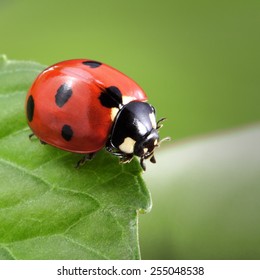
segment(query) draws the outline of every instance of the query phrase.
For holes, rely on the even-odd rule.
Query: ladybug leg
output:
[[[125,154],[121,153],[121,155],[117,155],[120,157],[120,163],[124,163],[122,164],[129,163],[133,158],[133,154]]]
[[[114,149],[110,147],[106,147],[106,150],[111,153],[111,154],[116,156],[119,157],[120,161],[120,163],[129,163],[133,158],[133,154],[127,154],[123,152],[119,151],[121,150]]]
[[[114,154],[112,155],[117,155],[118,151],[119,153],[118,149],[117,149],[112,145],[111,140],[110,138],[109,138],[106,144],[105,148],[108,152]]]
[[[134,155],[132,154],[128,154],[121,151],[113,146],[110,139],[107,142],[106,147],[105,147],[107,151],[113,155],[117,156],[118,158],[119,156],[120,163],[128,163],[133,159]]]
[[[85,154],[83,158],[80,159],[77,163],[75,167],[78,169],[79,168],[84,165],[87,161],[89,161],[93,158],[96,153],[87,153],[89,154]]]
[[[156,160],[153,154],[151,158],[150,157],[150,162],[155,163],[156,163]]]
[[[33,133],[29,134],[29,140],[32,140],[32,136],[33,138],[34,136],[37,137],[34,135],[36,134]],[[45,142],[40,139],[39,139],[41,144],[45,145],[48,143]]]
[[[32,137],[36,134],[32,133],[30,134],[29,134],[28,138],[29,136],[29,140],[32,140]]]
[[[145,170],[146,172],[146,166],[144,162],[145,159],[142,157],[140,159],[140,164],[144,172]]]

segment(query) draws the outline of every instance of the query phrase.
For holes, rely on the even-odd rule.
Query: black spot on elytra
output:
[[[62,107],[69,99],[72,95],[72,90],[70,86],[68,84],[64,83],[59,87],[55,96],[55,101],[57,105],[57,106]]]
[[[96,68],[102,65],[103,64],[97,61],[85,61],[81,63],[83,64],[90,67],[91,68]]]
[[[70,141],[73,136],[73,132],[72,128],[68,125],[65,124],[62,128],[61,134],[63,138],[67,141]]]
[[[27,107],[26,109],[27,113],[27,117],[30,122],[33,120],[34,110],[34,100],[32,96],[33,95],[30,95],[27,101]]]
[[[122,103],[122,94],[120,90],[116,87],[115,86],[111,86],[109,87],[104,89],[100,94],[99,99],[101,103],[104,107],[110,108],[115,107],[119,108]]]

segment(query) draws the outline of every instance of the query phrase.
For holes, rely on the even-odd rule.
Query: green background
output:
[[[259,0],[239,1],[164,1],[155,1],[141,0],[121,1],[117,0],[105,1],[83,0],[67,1],[1,0],[0,5],[0,53],[5,53],[9,59],[38,61],[43,64],[49,65],[62,60],[74,58],[89,58],[101,61],[113,66],[130,76],[140,84],[149,96],[149,101],[156,107],[158,117],[168,117],[161,131],[161,136],[171,136],[173,141],[164,145],[162,151],[176,149],[178,143],[190,138],[258,122],[260,118],[259,77],[259,60],[260,38],[259,34],[260,4]],[[150,223],[157,224],[161,217],[155,213],[160,208],[155,205],[152,213],[141,217],[141,246],[144,258],[260,258],[259,250],[249,256],[229,254],[228,249],[226,254],[214,256],[210,254],[194,255],[189,252],[189,243],[180,249],[181,255],[171,250],[171,240],[168,246],[156,246],[156,252],[150,252],[155,242],[160,243],[160,237],[153,239],[153,243],[148,242],[148,235],[157,234],[151,232]],[[155,187],[151,185],[153,199],[162,194],[163,181],[160,186]],[[172,204],[170,197],[164,196],[161,201],[166,204]],[[180,191],[174,189],[171,195],[178,196]],[[146,179],[150,183],[149,164]],[[159,162],[156,171],[163,172]],[[182,209],[180,204],[175,210]],[[181,231],[174,234],[184,235]],[[171,187],[171,182],[164,188]],[[164,152],[158,151],[159,156]]]

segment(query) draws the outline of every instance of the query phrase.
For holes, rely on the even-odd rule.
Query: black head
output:
[[[156,146],[157,148],[159,141],[159,137],[157,129],[153,129],[146,135],[145,135],[143,139],[139,141],[136,142],[134,146],[134,155],[140,157],[140,163],[142,167],[145,171],[146,168],[145,167],[144,160],[149,159],[150,159],[151,162],[155,163],[156,161],[154,155],[154,150]]]
[[[149,159],[152,163],[156,163],[154,156],[154,150],[159,144],[159,138],[158,131],[161,126],[159,124],[163,119],[156,123],[155,108],[146,102],[133,101],[121,107],[115,119],[110,138],[107,144],[107,150],[120,157],[122,162],[129,162],[134,155],[140,157],[140,163],[144,171],[145,169],[144,160]]]

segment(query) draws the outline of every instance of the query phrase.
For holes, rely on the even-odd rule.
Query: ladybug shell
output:
[[[75,59],[58,63],[46,69],[36,78],[27,95],[26,100],[26,110],[28,123],[34,134],[42,141],[61,149],[77,153],[90,153],[100,150],[105,144],[107,140],[116,114],[123,104],[115,104],[115,97],[119,99],[124,104],[134,100],[141,101],[146,101],[147,97],[143,91],[135,82],[125,75],[117,70],[105,64],[91,60],[81,59]]]

